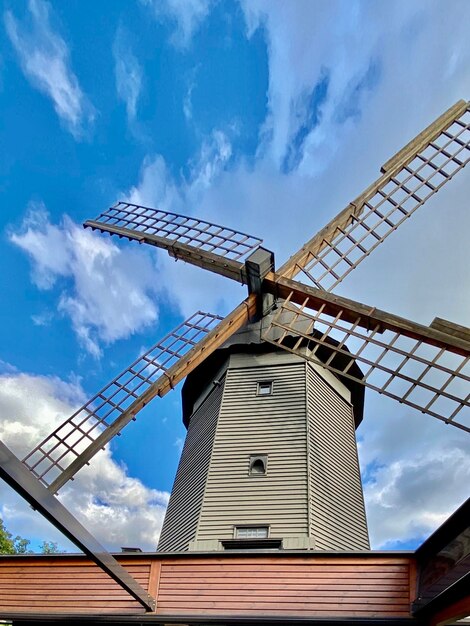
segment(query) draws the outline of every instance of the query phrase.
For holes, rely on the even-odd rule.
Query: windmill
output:
[[[153,399],[164,395],[186,377],[186,422],[190,433],[200,408],[214,413],[213,431],[224,412],[220,390],[227,386],[227,371],[251,368],[250,393],[262,403],[276,398],[276,376],[259,374],[256,369],[277,365],[302,367],[311,381],[301,393],[313,405],[330,393],[326,402],[335,405],[332,415],[344,414],[342,431],[330,440],[345,439],[350,470],[340,476],[354,475],[346,491],[355,493],[351,502],[338,495],[336,512],[346,520],[355,517],[360,537],[352,548],[368,548],[368,543],[355,447],[350,445],[361,416],[361,399],[365,387],[469,433],[470,329],[437,317],[428,327],[333,293],[335,288],[393,232],[470,161],[470,104],[460,100],[382,166],[381,176],[279,268],[275,268],[273,253],[261,246],[262,241],[250,235],[194,218],[120,201],[84,227],[162,248],[172,257],[247,285],[249,294],[226,318],[198,311],[130,365],[39,444],[22,461],[32,475],[54,495]],[[301,540],[302,533],[280,537],[269,533],[269,523],[227,521],[237,534],[218,542],[213,530],[196,537],[206,503],[203,493],[190,521],[178,517],[189,494],[182,486],[196,470],[190,463],[192,452],[188,434],[164,531],[167,549],[211,549],[241,547],[250,538],[267,547],[318,548],[322,543]],[[244,447],[243,471],[249,480],[267,476],[275,464],[273,456],[255,436],[248,455]],[[197,464],[205,466],[202,481],[207,488],[212,461],[217,453],[215,436],[206,434],[204,451],[198,450]],[[306,429],[322,428],[328,436],[328,406]],[[181,524],[188,530],[176,548],[170,539]],[[327,492],[319,505],[311,497],[306,516],[316,514],[309,509],[324,505],[330,496]],[[306,478],[306,489],[321,492],[321,469],[313,486]],[[193,439],[200,441],[204,426],[197,426]],[[307,454],[306,464],[311,466],[318,450]],[[221,471],[230,471],[228,457],[223,457]],[[238,426],[224,421],[223,434]],[[258,498],[254,491],[249,502],[252,509]],[[277,495],[279,508],[284,495],[282,490]],[[214,507],[223,508],[220,499],[212,502]],[[289,442],[288,427],[283,436]],[[289,454],[287,446],[280,454]]]

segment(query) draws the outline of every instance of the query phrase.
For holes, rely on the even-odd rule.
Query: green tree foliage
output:
[[[4,524],[2,519],[0,517],[0,554],[9,554],[14,553],[14,546],[13,542],[11,538],[11,534],[5,529]]]
[[[41,553],[46,554],[56,554],[61,552],[61,550],[59,550],[58,545],[56,542],[43,541],[41,545],[40,544],[40,549]]]
[[[3,520],[0,517],[0,554],[31,554],[34,552],[29,549],[30,544],[30,540],[18,536],[14,537],[5,527]],[[40,547],[40,552],[44,554],[55,554],[63,552],[55,542],[43,541]]]
[[[31,552],[28,548],[30,541],[19,536],[14,537],[5,527],[2,519],[0,517],[0,554],[26,554]]]

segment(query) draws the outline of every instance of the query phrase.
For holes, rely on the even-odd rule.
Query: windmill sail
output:
[[[96,220],[85,221],[84,226],[94,229],[163,248],[173,257],[226,276],[244,284],[247,282],[242,261],[261,244],[262,240],[242,232],[192,217],[177,214],[124,202],[120,202],[98,216]]]
[[[291,279],[302,272],[302,281],[330,292],[380,244],[433,195],[455,176],[470,160],[470,104],[464,101],[459,101],[399,152],[382,167],[383,175],[307,243],[278,270],[278,274]]]
[[[305,286],[295,281],[280,278],[275,284],[277,292],[286,298],[263,335],[263,339],[321,365],[341,376],[354,380],[380,393],[470,433],[470,343],[458,337],[410,321],[345,298],[331,295],[322,290]],[[363,370],[362,378],[352,371],[352,367],[357,363]]]
[[[24,458],[23,462],[39,480],[49,487],[49,491],[56,492],[114,436],[120,432],[150,400],[157,396],[162,396],[170,390],[208,355],[244,324],[254,312],[254,295],[240,305],[225,319],[213,314],[198,312],[184,322],[141,356],[65,421]]]

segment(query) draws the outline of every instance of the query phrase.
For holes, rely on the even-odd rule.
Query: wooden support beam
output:
[[[177,260],[181,260],[196,266],[213,272],[219,274],[243,284],[247,283],[245,268],[244,264],[234,260],[226,258],[220,255],[189,245],[177,242],[170,239],[121,227],[92,220],[89,220],[84,223],[84,228],[90,228],[128,239],[158,247],[167,251],[169,255]]]
[[[302,305],[307,297],[310,303],[306,304],[316,310],[325,305],[324,312],[329,315],[335,316],[342,310],[342,319],[354,323],[360,318],[358,325],[367,328],[375,327],[378,323],[382,330],[388,329],[427,343],[450,351],[463,356],[470,356],[470,343],[459,338],[378,309],[304,284],[281,276],[277,273],[271,273],[266,276],[264,283],[265,289],[276,297],[287,298],[291,293],[291,301]]]
[[[466,327],[444,319],[436,317],[430,325],[430,328],[443,332],[458,338],[466,342],[470,342],[470,328]]]
[[[470,615],[470,595],[455,602],[439,611],[434,613],[428,622],[429,626],[444,626],[449,624],[453,624],[457,621],[467,617]]]
[[[426,146],[430,142],[437,137],[444,128],[453,122],[456,118],[460,117],[467,107],[468,103],[464,100],[459,100],[401,149],[381,167],[381,172],[386,173],[395,168],[399,165],[401,167],[403,163],[410,160]]]
[[[346,229],[353,219],[362,213],[366,202],[376,194],[378,190],[386,185],[407,164],[430,142],[434,140],[439,134],[464,112],[468,105],[464,100],[460,100],[449,109],[403,148],[384,164],[381,170],[384,174],[372,184],[305,244],[277,270],[277,274],[291,278],[296,274],[299,267],[304,267],[310,258],[319,254],[334,237],[337,232]]]
[[[82,468],[85,464],[134,418],[136,414],[157,396],[162,397],[172,389],[204,360],[218,348],[233,334],[255,316],[257,309],[257,302],[258,296],[252,294],[239,305],[202,340],[167,371],[136,400],[105,430],[47,487],[51,493],[55,493]]]

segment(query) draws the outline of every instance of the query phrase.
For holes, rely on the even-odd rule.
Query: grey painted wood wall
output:
[[[284,549],[350,550],[368,549],[369,545],[355,438],[354,423],[349,391],[330,373],[288,353],[271,352],[264,354],[233,353],[227,360],[224,375],[218,377],[220,384],[208,395],[207,389],[200,391],[204,400],[192,415],[158,548],[162,551],[222,549],[221,540],[234,539],[236,526],[269,526],[269,537],[281,539]],[[249,475],[250,455],[266,454],[268,458],[266,475]],[[273,381],[273,394],[266,396],[257,396],[257,382]]]

